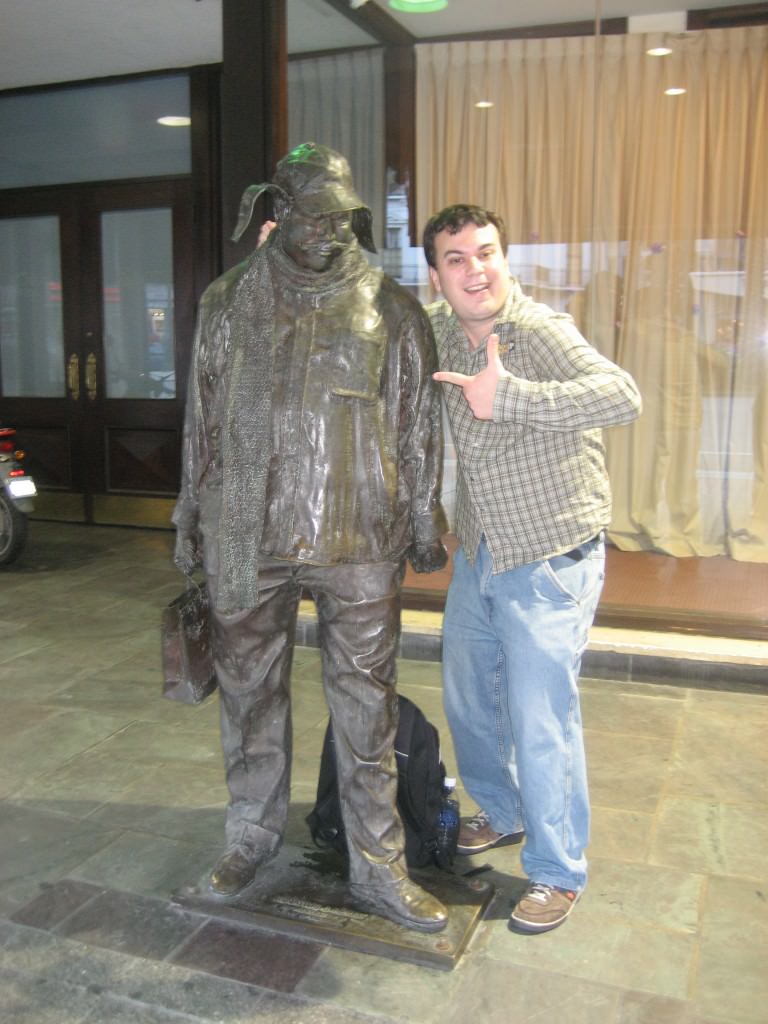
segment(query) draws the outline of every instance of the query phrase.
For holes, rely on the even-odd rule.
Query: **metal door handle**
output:
[[[72,353],[69,357],[67,365],[67,384],[70,396],[73,401],[78,401],[80,394],[80,386],[79,357],[77,353]]]
[[[85,379],[86,391],[90,400],[94,400],[97,395],[97,362],[95,354],[92,352],[88,354],[86,361]]]

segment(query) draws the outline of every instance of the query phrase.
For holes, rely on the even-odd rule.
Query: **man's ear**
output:
[[[441,291],[439,276],[437,270],[433,267],[429,266],[428,268],[431,281],[434,288],[439,294]]]

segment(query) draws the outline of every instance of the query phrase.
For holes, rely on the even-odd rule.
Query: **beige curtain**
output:
[[[373,211],[375,241],[381,250],[385,226],[386,187],[383,70],[383,52],[376,48],[289,61],[288,70],[289,148],[309,140],[332,147],[343,154],[350,162],[356,189]]]
[[[723,554],[745,560],[768,561],[768,198],[768,26],[681,34],[670,38],[644,35],[436,44],[417,46],[417,165],[419,226],[439,207],[462,200],[487,205],[503,215],[509,227],[512,265],[526,290],[557,308],[570,310],[592,343],[633,373],[643,393],[646,411],[634,426],[606,432],[615,508],[610,540],[626,550],[660,550],[677,556]],[[664,43],[674,51],[665,57],[648,56],[647,49]]]

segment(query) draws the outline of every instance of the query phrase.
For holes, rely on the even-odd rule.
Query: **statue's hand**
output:
[[[189,576],[198,568],[202,566],[202,555],[200,547],[198,534],[196,530],[189,531],[177,530],[174,554],[174,563],[181,573]]]
[[[413,544],[409,552],[409,560],[415,572],[420,573],[427,573],[437,571],[445,567],[448,560],[447,550],[441,541],[437,540],[430,544]]]

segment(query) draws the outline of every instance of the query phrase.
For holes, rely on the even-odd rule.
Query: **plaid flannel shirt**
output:
[[[605,463],[601,428],[631,422],[639,413],[642,399],[631,376],[600,354],[580,335],[569,315],[560,314],[524,295],[513,278],[508,299],[494,326],[500,340],[499,356],[510,376],[499,381],[490,422],[474,418],[459,386],[442,384],[457,456],[456,534],[471,563],[484,535],[497,573],[568,551],[607,528],[611,515],[611,493]],[[487,366],[486,343],[471,351],[466,335],[447,302],[441,300],[426,307],[435,332],[440,368],[471,375]]]

